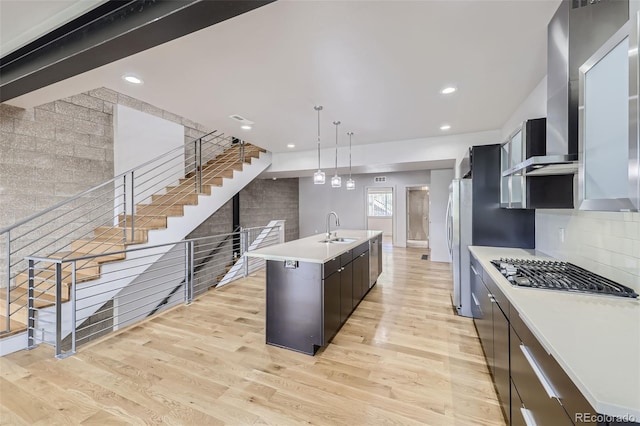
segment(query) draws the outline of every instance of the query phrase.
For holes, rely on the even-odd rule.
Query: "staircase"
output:
[[[93,192],[93,198],[81,197],[94,210],[95,199],[100,199],[106,213],[93,217],[79,215],[81,225],[68,227],[56,232],[80,237],[45,244],[25,242],[26,249],[15,250],[19,254],[31,246],[34,250],[28,254],[54,259],[72,259],[89,255],[101,255],[87,260],[77,260],[75,271],[76,292],[78,299],[86,300],[88,293],[99,293],[99,297],[93,297],[92,306],[78,307],[97,310],[101,303],[113,298],[128,277],[118,277],[118,263],[126,259],[128,269],[141,273],[148,267],[151,251],[158,260],[169,250],[171,246],[153,247],[183,239],[271,164],[271,155],[261,148],[247,143],[235,143],[235,139],[214,136],[208,140],[204,137],[194,141],[193,164],[185,149],[169,157],[180,160],[185,156],[187,165],[182,177],[169,176],[163,178],[168,184],[165,188],[147,196],[143,195],[145,182],[134,184],[134,178],[142,174],[136,169],[114,179],[113,183],[108,183],[106,193],[115,194],[109,198],[97,197]],[[29,274],[23,262],[10,254],[8,261],[12,280],[9,298],[5,289],[0,289],[0,330],[7,328],[0,336],[0,342],[25,331],[29,322],[27,307]],[[44,323],[49,323],[54,310],[56,278],[55,264],[50,264],[34,273],[34,306],[38,311],[38,319],[49,319]],[[52,224],[61,223],[59,217],[71,215],[69,206],[57,205],[53,210],[58,210],[57,216],[47,222],[37,215],[3,232],[16,234],[16,228],[38,220],[46,225],[34,225],[34,229]],[[62,290],[61,301],[69,301],[72,281],[71,264],[63,265],[61,277]],[[150,249],[145,251],[144,258],[136,271],[135,257],[143,251],[123,252],[132,246]],[[148,163],[154,171],[160,170],[156,176],[165,173],[162,164],[168,163],[164,154],[157,159],[158,167]],[[31,228],[10,241],[17,241],[22,236],[33,232]],[[104,185],[94,188],[102,191]]]

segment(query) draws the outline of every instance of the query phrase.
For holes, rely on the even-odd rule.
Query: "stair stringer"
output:
[[[253,158],[250,164],[245,164],[242,171],[235,170],[232,178],[223,178],[223,186],[212,186],[211,195],[199,194],[197,205],[184,205],[184,216],[167,216],[167,228],[148,230],[148,242],[130,247],[143,249],[126,253],[127,270],[122,271],[118,261],[103,264],[100,279],[78,284],[76,295],[76,311],[81,313],[78,317],[89,317],[105,303],[115,297],[168,252],[177,246],[168,243],[182,240],[271,165],[272,152],[261,152],[258,158]],[[38,309],[36,325],[38,332],[48,337],[49,342],[55,334],[55,306]],[[66,301],[62,306],[62,339],[71,333],[72,304]],[[153,247],[162,244],[169,244],[165,246]]]

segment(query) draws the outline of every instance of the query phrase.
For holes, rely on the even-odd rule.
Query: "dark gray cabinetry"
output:
[[[473,258],[470,273],[473,304],[472,311],[475,316],[474,321],[497,392],[501,401],[504,415],[508,423],[510,416],[510,390],[511,386],[509,372],[509,322],[508,318],[509,304],[497,287],[487,276],[483,278],[478,270],[479,264]],[[502,307],[497,303],[502,300]]]
[[[320,347],[328,344],[333,338],[369,289],[369,241],[322,264],[302,262],[286,262],[279,260],[267,260],[266,323],[266,343],[287,348],[313,355]]]
[[[544,425],[587,425],[579,419],[595,418],[596,413],[580,391],[558,363],[543,347],[520,317],[519,313],[510,303],[504,294],[476,259],[472,255],[471,262],[471,283],[474,321],[496,389],[504,411],[508,424],[519,426]]]
[[[341,267],[339,272],[340,276],[340,325],[344,324],[351,313],[353,308],[353,268],[353,262],[351,262]]]
[[[477,267],[472,264],[471,269],[471,282],[473,305],[474,321],[481,344],[491,373],[493,374],[494,367],[493,358],[493,328],[492,305],[490,294],[483,283],[481,275],[477,272]]]
[[[324,346],[334,337],[341,325],[341,275],[338,271],[340,267],[338,261],[338,268],[332,270],[329,276],[325,277],[322,282],[323,294],[323,312],[324,324],[323,328],[324,332],[322,342]]]
[[[332,289],[327,290],[323,288],[322,270],[323,265],[311,263],[300,263],[296,269],[286,269],[283,261],[269,261],[267,263],[266,308],[266,339],[267,343],[311,354],[315,353],[315,345],[323,345],[323,297],[331,297]]]
[[[368,243],[360,246],[354,249],[353,264],[353,291],[352,310],[356,307],[369,290],[369,278],[370,274],[369,271],[370,263],[369,265],[370,257],[369,246]]]

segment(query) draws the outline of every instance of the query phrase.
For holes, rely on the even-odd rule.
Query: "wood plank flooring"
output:
[[[454,316],[450,300],[451,277],[448,264],[420,260],[423,250],[393,248],[387,244],[383,247],[384,273],[329,346],[312,357],[264,344],[264,271],[204,295],[190,306],[181,306],[96,343],[81,347],[76,355],[63,360],[53,359],[53,350],[46,346],[0,358],[0,425],[47,424],[68,424],[274,425],[504,425],[503,419],[472,320]]]

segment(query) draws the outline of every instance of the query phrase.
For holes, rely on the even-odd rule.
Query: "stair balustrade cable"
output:
[[[284,221],[278,221],[264,227],[240,229],[230,233],[190,239],[144,247],[128,247],[122,250],[57,259],[45,257],[27,256],[29,281],[28,289],[28,341],[31,348],[43,342],[54,346],[56,357],[63,358],[76,352],[77,346],[120,329],[133,325],[141,320],[181,304],[189,304],[196,298],[220,283],[238,262],[247,262],[246,251],[279,243],[284,239]],[[124,259],[102,274],[98,281],[82,284],[78,278],[79,265],[93,260],[101,256],[118,256],[123,254]],[[234,257],[237,248],[231,242],[239,236],[242,242],[239,259]],[[64,281],[65,270],[70,272],[70,280]],[[44,282],[52,284],[45,289],[41,288]],[[45,278],[41,273],[54,271]]]
[[[69,258],[81,261],[72,268],[65,266],[58,278],[64,282],[74,280],[89,281],[100,277],[102,263],[114,260],[123,253],[118,249],[146,242],[149,229],[167,228],[167,217],[184,212],[185,205],[197,204],[200,195],[211,194],[211,186],[221,186],[223,178],[231,178],[235,170],[241,170],[245,153],[245,143],[237,144],[235,138],[214,131],[169,151],[141,165],[1,230],[0,235],[7,260],[0,263],[0,273],[4,278],[4,298],[6,323],[0,335],[12,332],[11,318],[28,309],[28,292],[16,290],[27,288],[33,270],[27,267],[26,256],[57,259],[66,264]],[[55,261],[42,271],[38,270],[36,275],[48,274],[55,266]],[[258,148],[251,145],[252,154],[260,154]],[[81,254],[92,254],[90,258],[78,259]],[[42,289],[48,294],[53,289],[48,286]],[[47,282],[38,278],[42,285]]]

